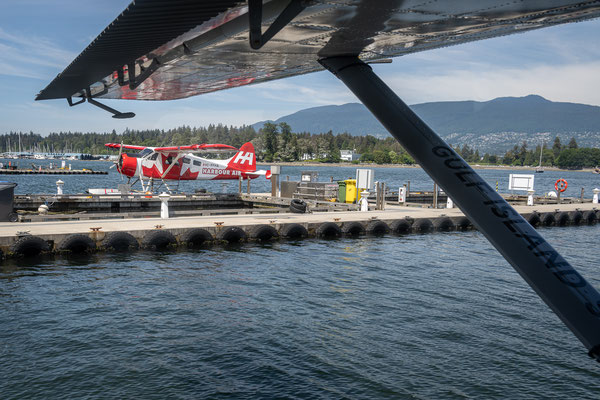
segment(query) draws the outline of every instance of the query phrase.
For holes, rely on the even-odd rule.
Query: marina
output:
[[[318,202],[308,206],[309,213],[304,214],[292,213],[280,207],[252,208],[252,202],[242,196],[238,201],[251,205],[246,210],[222,209],[222,204],[214,199],[209,201],[221,205],[212,211],[196,211],[194,216],[187,216],[182,212],[174,218],[158,218],[149,213],[143,213],[133,220],[128,212],[118,219],[114,219],[114,214],[95,215],[91,214],[50,217],[50,221],[42,221],[46,217],[34,218],[26,223],[0,223],[0,249],[6,257],[30,256],[45,253],[59,252],[78,253],[102,250],[128,250],[137,248],[164,249],[178,246],[191,247],[216,243],[234,243],[250,241],[267,241],[280,238],[287,239],[300,239],[308,237],[335,238],[346,236],[423,233],[439,231],[469,230],[473,228],[472,224],[459,209],[428,208],[387,205],[385,210],[359,211],[342,211],[343,207],[320,211]],[[596,223],[599,217],[598,204],[590,203],[552,204],[529,206],[515,206],[516,210],[534,226],[564,226]],[[230,205],[236,206],[235,196],[230,194]],[[264,194],[262,201],[263,205],[269,203],[269,197]]]
[[[357,176],[357,169],[350,167],[314,167],[309,173],[305,167],[283,166],[281,172],[282,182],[263,179],[252,180],[251,184],[206,182],[200,187],[187,182],[180,188],[185,191],[164,196],[153,193],[128,192],[120,193],[119,189],[89,189],[92,181],[77,177],[56,181],[44,177],[44,184],[52,183],[55,193],[43,194],[27,193],[35,186],[29,186],[30,175],[17,180],[13,202],[20,223],[0,223],[0,250],[6,259],[44,253],[58,253],[67,254],[112,251],[119,247],[129,252],[143,247],[162,250],[232,243],[243,243],[308,238],[362,237],[372,235],[400,235],[473,230],[473,225],[458,208],[448,202],[448,196],[418,169],[377,168],[369,171],[376,181],[368,198],[369,211],[361,211],[357,201],[344,202],[347,196],[355,196],[354,180],[341,178]],[[569,195],[558,199],[545,194],[532,196],[533,206],[527,206],[528,196],[521,191],[510,191],[502,195],[535,227],[592,225],[599,219],[598,204],[592,201],[590,183],[597,185],[597,175],[590,173],[556,171],[537,178],[536,185],[551,188],[556,176],[567,178],[571,183]],[[119,181],[109,163],[87,161],[72,161],[77,169],[96,169],[110,175],[108,182],[101,176],[93,177],[99,183]],[[507,171],[481,170],[498,189],[507,188]],[[290,212],[292,198],[301,199],[306,205],[306,213]],[[168,218],[161,218],[165,198]],[[123,190],[130,190],[129,186],[118,186]],[[277,194],[265,193],[266,188]]]
[[[79,398],[168,399],[600,399],[600,278],[597,253],[600,224],[600,100],[593,88],[597,75],[600,3],[578,0],[503,2],[393,2],[381,0],[277,0],[219,1],[115,0],[105,5],[67,0],[57,2],[8,2],[0,16],[0,43],[4,55],[0,97],[0,391],[2,400]]]
[[[130,186],[121,186],[117,189],[89,189],[91,181],[75,177],[55,182],[55,193],[45,194],[26,193],[35,186],[28,186],[30,176],[20,178],[14,190],[13,208],[18,214],[18,223],[0,223],[0,250],[5,258],[57,253],[70,254],[146,248],[166,251],[176,248],[202,247],[231,243],[245,243],[308,238],[329,238],[416,234],[473,230],[473,224],[460,210],[448,201],[447,195],[417,169],[377,168],[368,173],[377,179],[368,198],[368,211],[360,211],[361,205],[350,197],[355,195],[354,180],[340,178],[357,176],[357,169],[350,167],[315,167],[309,172],[305,167],[283,166],[281,172],[282,182],[258,179],[249,184],[206,182],[200,188],[187,182],[182,187],[186,192],[159,195],[155,193],[125,192]],[[590,182],[597,182],[597,175],[590,173],[556,171],[537,178],[536,185],[551,188],[556,176],[565,177],[571,182],[570,191],[560,199],[543,194],[530,196],[535,205],[527,206],[528,196],[512,191],[502,194],[533,227],[574,226],[593,224],[599,219],[598,206],[591,197]],[[117,179],[109,163],[72,161],[77,169],[95,168],[109,175],[113,183]],[[498,189],[506,188],[508,175],[506,171],[481,170]],[[306,210],[290,212],[293,197],[304,202]],[[94,177],[102,186],[104,177]],[[268,187],[274,193],[264,193]]]

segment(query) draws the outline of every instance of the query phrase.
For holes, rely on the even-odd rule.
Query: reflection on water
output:
[[[0,390],[3,398],[80,398],[84,397],[155,398],[449,398],[599,398],[600,369],[584,354],[586,350],[477,231],[395,237],[277,242],[159,253],[142,251],[126,254],[95,254],[79,258],[50,257],[38,260],[10,260],[0,265]],[[593,250],[600,226],[543,229],[543,234],[597,288],[600,284],[597,256]]]

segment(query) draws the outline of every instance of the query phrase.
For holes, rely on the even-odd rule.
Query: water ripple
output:
[[[382,398],[406,399],[551,398],[597,399],[600,394],[600,368],[585,356],[584,348],[478,232],[465,232],[416,236],[286,242],[165,253],[139,252],[128,255],[97,254],[83,259],[50,258],[28,264],[8,262],[0,266],[0,391],[3,399],[38,398],[269,398],[335,399]],[[544,230],[543,234],[598,288],[600,279],[595,248],[599,225],[573,228]]]

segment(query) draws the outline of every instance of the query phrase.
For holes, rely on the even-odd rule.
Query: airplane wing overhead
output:
[[[250,18],[249,7],[257,7],[257,1],[197,0],[136,0],[129,5],[83,52],[37,96],[37,100],[60,98],[85,97],[87,89],[92,97],[120,99],[163,100],[182,98],[224,89],[313,72],[324,68],[316,61],[320,58],[343,55],[358,55],[365,61],[383,59],[456,44],[531,30],[563,23],[600,17],[600,1],[552,0],[477,0],[432,1],[426,0],[265,0],[258,18]],[[250,32],[267,35],[271,25],[275,34],[263,47],[254,51],[249,42]]]

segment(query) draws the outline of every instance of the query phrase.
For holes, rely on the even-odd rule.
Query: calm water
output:
[[[395,237],[288,242],[165,253],[140,252],[123,255],[99,254],[80,259],[53,258],[31,261],[8,261],[0,265],[0,399],[93,398],[299,398],[332,399],[547,398],[600,399],[600,365],[587,357],[585,349],[478,232]],[[597,245],[600,225],[541,230],[544,235],[597,289],[600,285]],[[561,176],[569,181],[569,195],[578,195],[582,186],[588,194],[600,184],[598,175],[578,172],[564,173],[547,172],[536,177],[536,188],[545,189]],[[431,189],[432,183],[420,169],[377,168],[375,178],[396,187],[409,180],[414,189]],[[75,193],[90,187],[113,187],[120,179],[112,169],[109,176],[65,176],[66,192]],[[57,176],[0,176],[19,183],[17,193],[54,192]],[[355,168],[317,168],[322,180],[352,178]],[[236,191],[238,183],[192,182],[189,188],[204,187],[213,191]],[[479,170],[492,185],[499,179],[501,190],[507,186],[509,171]],[[109,163],[72,162],[76,168],[108,169]],[[297,180],[303,167],[282,167],[282,175]],[[256,191],[268,191],[269,182],[262,179],[252,182]]]
[[[139,252],[126,255],[97,254],[80,260],[53,258],[31,262],[6,262],[0,266],[0,391],[2,399],[141,398],[269,398],[360,399],[385,398],[406,399],[521,398],[600,399],[600,365],[587,357],[585,349],[478,232],[396,237],[289,242],[166,253]],[[545,237],[596,286],[600,287],[597,241],[600,225],[542,230]]]

